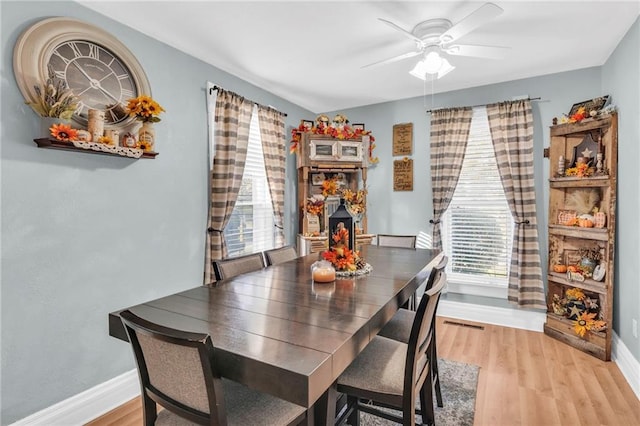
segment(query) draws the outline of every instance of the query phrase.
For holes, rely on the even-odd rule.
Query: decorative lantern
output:
[[[353,217],[346,208],[345,204],[345,200],[341,198],[340,200],[340,204],[334,213],[329,218],[329,247],[330,249],[335,246],[345,246],[351,250],[355,250],[355,222]],[[333,236],[343,236],[337,240]],[[342,231],[346,229],[346,233]]]

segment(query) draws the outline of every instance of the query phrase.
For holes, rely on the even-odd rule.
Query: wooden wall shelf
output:
[[[547,321],[544,327],[544,333],[608,362],[611,357],[611,339],[613,327],[613,294],[616,241],[617,159],[617,113],[583,120],[579,123],[570,123],[552,126],[550,132],[549,159],[551,163],[549,181],[549,218],[548,233],[549,259],[547,279]],[[567,290],[581,289],[587,297],[598,304],[598,319],[605,322],[604,331],[587,330],[584,336],[579,336],[574,329],[574,320],[558,315],[560,310],[554,298],[567,298]],[[606,215],[606,228],[591,228],[559,225],[562,210],[576,210],[575,195],[579,193],[597,195],[597,209]],[[574,158],[577,152],[591,159],[592,165],[597,153],[603,154],[602,165],[605,174],[583,177],[557,175],[557,166],[561,158],[567,159]],[[595,261],[604,275],[601,282],[590,278],[586,273],[583,281],[568,278],[567,274],[553,272],[554,265],[578,266],[582,264],[581,251],[597,249],[601,257]],[[588,149],[582,150],[589,139],[597,143],[597,151],[589,154]],[[591,209],[581,205],[582,211],[576,211],[577,215],[593,213]]]
[[[550,224],[548,230],[550,234],[566,236],[576,238],[590,239],[600,241],[607,241],[609,237],[607,228],[588,228],[572,226],[558,225]]]
[[[90,149],[78,148],[71,142],[64,142],[49,138],[33,139],[39,148],[63,150],[81,152],[91,154],[96,154],[112,156],[123,158],[137,159],[137,158],[110,152],[97,151]],[[160,153],[156,152],[143,152],[140,158],[145,159],[153,159]]]
[[[570,177],[552,178],[549,180],[551,188],[584,187],[605,187],[610,185],[610,176],[606,175],[602,175],[604,176],[579,178],[580,177]]]

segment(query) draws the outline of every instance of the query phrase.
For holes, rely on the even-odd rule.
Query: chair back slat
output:
[[[285,262],[294,259],[298,257],[296,249],[292,246],[285,246],[280,248],[269,250],[263,252],[267,266],[269,266]]]
[[[416,248],[416,241],[417,237],[414,235],[401,235],[381,234],[377,234],[377,245],[380,246],[392,247],[407,248]]]
[[[218,281],[230,278],[245,273],[259,270],[265,267],[264,259],[262,253],[256,253],[227,259],[215,260],[213,262],[214,272]]]

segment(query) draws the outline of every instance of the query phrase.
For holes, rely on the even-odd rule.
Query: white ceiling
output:
[[[485,1],[277,1],[170,1],[155,2],[143,1],[78,1],[86,6],[313,112],[318,113],[431,94],[432,86],[408,74],[419,58],[413,58],[377,67],[361,68],[365,65],[411,51],[415,48],[414,42],[378,20],[384,18],[409,31],[419,22],[434,18],[446,18],[456,23],[482,5]],[[452,56],[448,59],[457,69],[432,84],[436,93],[600,65],[604,63],[640,13],[640,0],[612,1],[496,1],[504,12],[489,23],[458,39],[460,43],[511,47],[505,59],[497,60]]]

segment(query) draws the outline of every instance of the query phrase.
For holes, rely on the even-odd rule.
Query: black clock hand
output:
[[[94,79],[87,74],[85,70],[78,65],[76,61],[72,61],[72,62],[77,69],[90,81],[92,87],[96,82],[98,81]]]

